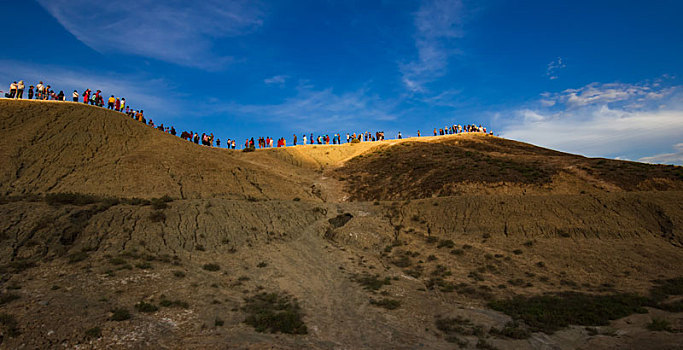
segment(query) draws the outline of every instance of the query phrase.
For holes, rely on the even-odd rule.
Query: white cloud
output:
[[[161,1],[149,0],[122,0],[113,2],[82,0],[37,0],[42,6],[79,40],[88,46],[100,52],[118,52],[152,58],[182,65],[207,69],[217,69],[231,61],[231,57],[222,57],[213,53],[212,39],[242,35],[250,32],[261,26],[263,14],[253,2],[242,0],[233,1],[207,0],[190,2],[174,0]]]
[[[521,108],[511,112],[510,118],[499,121],[502,136],[572,153],[594,156],[612,157],[617,155],[630,159],[639,159],[652,162],[663,160],[671,160],[681,163],[678,153],[653,155],[679,144],[683,141],[683,87],[664,87],[646,83],[634,84],[613,83],[609,84],[600,84],[594,83],[578,89],[569,89],[557,94],[546,94],[534,105]],[[554,101],[553,105],[543,101]]]
[[[673,146],[674,152],[672,153],[663,153],[652,156],[644,157],[640,158],[639,161],[644,162],[660,164],[674,164],[683,165],[683,143],[679,143]]]
[[[614,83],[601,84],[597,83],[592,83],[578,89],[567,89],[560,93],[550,95],[547,99],[559,103],[563,103],[570,107],[577,107],[600,104],[608,104],[616,102],[626,101],[634,107],[644,106],[645,102],[658,100],[673,94],[675,87],[664,88],[659,84],[646,83],[636,84]]]
[[[269,85],[276,84],[280,85],[284,85],[286,81],[288,78],[288,76],[284,75],[278,75],[271,77],[264,80],[264,83]]]
[[[549,78],[550,80],[554,80],[558,78],[560,74],[558,74],[560,70],[566,67],[566,65],[560,56],[557,59],[550,62],[547,66],[546,74]]]
[[[407,89],[412,92],[426,92],[425,84],[435,80],[445,75],[448,67],[448,60],[454,51],[449,49],[447,44],[449,40],[462,37],[462,2],[458,0],[425,0],[415,15],[414,22],[416,28],[415,43],[418,54],[417,60],[407,63],[399,64],[402,75],[402,81]]]
[[[330,88],[322,90],[316,90],[308,86],[299,88],[296,96],[291,97],[278,104],[256,105],[231,104],[223,106],[209,106],[213,109],[219,109],[225,112],[264,121],[285,123],[301,130],[325,130],[334,125],[347,127],[355,127],[359,125],[367,125],[368,122],[393,120],[397,117],[390,111],[395,107],[392,103],[384,101],[377,96],[369,95],[365,89],[341,94],[337,94]]]

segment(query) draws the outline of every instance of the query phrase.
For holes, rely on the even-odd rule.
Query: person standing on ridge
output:
[[[41,98],[42,100],[42,95],[44,87],[43,83],[41,80],[36,86],[36,91],[35,89],[36,95],[36,99],[40,100]]]
[[[21,99],[23,98],[23,94],[25,87],[23,80],[20,80],[18,84],[17,85],[17,92],[16,97],[17,99]]]
[[[120,109],[122,111],[123,111],[125,107],[126,109],[126,102],[125,98],[121,98]]]
[[[108,103],[107,108],[111,110],[114,109],[114,105],[116,100],[114,96],[115,95],[111,95],[109,99],[108,98]]]
[[[34,93],[34,86],[31,85],[29,88],[28,93],[28,98],[29,100],[33,99]]]
[[[8,98],[13,99],[16,95],[17,87],[17,83],[15,80],[14,82],[10,84],[9,90],[9,94],[7,96]]]
[[[78,90],[74,90],[72,96],[73,102],[78,102],[79,95],[77,91]]]
[[[117,112],[121,110],[120,109],[121,103],[119,98],[116,98],[115,103],[115,108],[114,108]]]
[[[295,133],[293,136],[293,145],[296,146],[297,144],[297,137]]]

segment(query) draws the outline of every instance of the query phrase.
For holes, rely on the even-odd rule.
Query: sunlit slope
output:
[[[122,114],[100,108],[65,102],[13,101],[0,101],[0,130],[3,136],[0,140],[0,193],[9,194],[60,192],[75,192],[127,197],[155,197],[167,195],[177,198],[203,198],[210,197],[291,199],[297,197],[305,199],[314,197],[293,177],[285,178],[268,170],[267,166],[244,162],[236,157],[238,152],[199,146],[141,124]]]

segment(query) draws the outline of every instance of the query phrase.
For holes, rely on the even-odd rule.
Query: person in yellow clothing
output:
[[[114,109],[114,106],[116,99],[113,94],[108,100],[108,109]]]
[[[120,111],[124,111],[124,110],[126,106],[126,102],[125,98],[121,98],[120,103]]]

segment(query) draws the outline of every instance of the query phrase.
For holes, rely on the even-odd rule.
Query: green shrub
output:
[[[79,252],[73,253],[68,256],[68,262],[71,264],[79,262],[87,259],[88,258],[88,254],[85,252],[81,251]]]
[[[122,321],[127,320],[131,318],[130,312],[127,309],[123,308],[117,308],[112,310],[111,309],[112,315],[110,319],[110,320],[115,321]]]
[[[109,263],[113,265],[123,265],[127,263],[128,262],[124,259],[120,257],[115,257],[110,259],[109,258]]]
[[[207,264],[203,265],[203,269],[209,271],[216,271],[220,270],[220,266],[218,264],[212,263]]]
[[[161,211],[157,210],[150,213],[149,217],[152,222],[161,222],[165,221],[166,217],[166,215]]]
[[[450,254],[455,255],[462,255],[464,254],[464,250],[462,249],[454,249],[450,251]]]
[[[307,334],[307,328],[302,319],[303,315],[296,300],[292,299],[288,296],[275,293],[262,293],[245,299],[245,304],[242,308],[248,315],[244,322],[253,327],[258,332],[262,332],[294,334]]]
[[[150,303],[142,302],[140,302],[134,305],[135,309],[140,312],[149,313],[158,311],[158,307]]]
[[[5,313],[0,313],[0,325],[2,329],[4,334],[9,338],[15,337],[21,334],[18,328],[18,323],[13,315]]]
[[[20,298],[20,296],[16,294],[12,293],[0,293],[0,305],[3,305],[11,302]]]
[[[531,332],[527,329],[518,323],[513,321],[514,322],[509,322],[500,330],[494,329],[496,328],[491,328],[490,333],[493,334],[498,335],[509,338],[516,339],[526,339],[531,336]]]
[[[653,318],[651,322],[647,325],[647,329],[653,331],[660,331],[671,332],[673,331],[670,322],[664,319],[657,318]]]
[[[102,332],[100,327],[94,327],[85,331],[85,334],[86,338],[91,339],[96,339],[101,337],[102,336]]]
[[[178,300],[172,300],[162,299],[159,303],[160,306],[165,307],[174,307],[186,309],[189,308],[189,304],[186,302]]]
[[[361,285],[366,289],[375,291],[381,289],[382,286],[391,284],[389,276],[384,278],[380,280],[378,275],[373,275],[366,274],[362,275],[355,275],[352,280]]]
[[[382,307],[389,310],[393,310],[398,308],[402,304],[399,300],[384,298],[380,300],[376,300],[372,299],[370,300],[370,304],[377,306]]]
[[[551,295],[524,297],[518,296],[511,299],[494,301],[490,302],[489,306],[493,309],[507,314],[515,320],[521,320],[528,325],[530,331],[541,331],[547,333],[552,333],[571,324],[586,326],[600,326],[607,325],[609,321],[627,316],[634,313],[641,313],[648,312],[642,307],[652,305],[652,300],[632,294],[593,295],[570,292]]]
[[[152,269],[153,267],[154,266],[150,263],[145,261],[137,264],[135,266],[140,269]]]
[[[454,248],[455,244],[452,240],[442,240],[438,242],[437,248],[441,248],[445,247],[450,249],[453,248]]]
[[[48,193],[45,197],[45,202],[53,206],[64,205],[68,204],[81,206],[96,203],[102,199],[93,195],[77,193]]]

